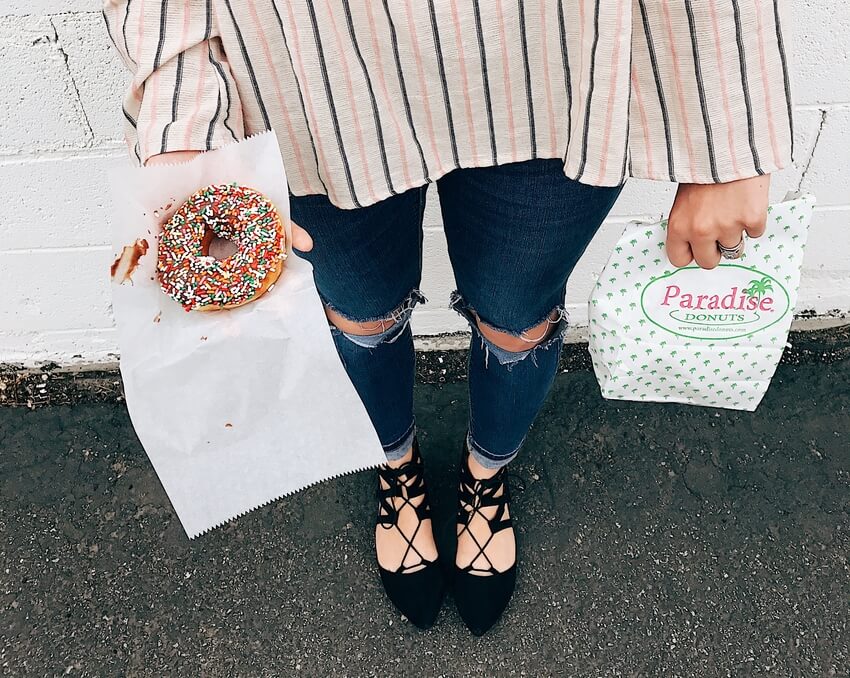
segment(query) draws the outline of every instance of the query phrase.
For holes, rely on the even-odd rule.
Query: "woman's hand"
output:
[[[182,163],[190,161],[203,151],[173,151],[150,157],[145,164],[145,166],[151,166]],[[311,237],[304,229],[292,222],[292,246],[301,251],[310,251],[314,245]]]
[[[683,267],[694,261],[702,268],[711,269],[717,266],[721,259],[718,243],[730,248],[735,247],[742,240],[744,231],[753,239],[760,236],[765,232],[770,179],[769,174],[720,184],[680,184],[668,221],[666,247],[668,259],[675,267]]]

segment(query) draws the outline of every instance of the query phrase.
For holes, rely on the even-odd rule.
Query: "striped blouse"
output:
[[[164,151],[210,149],[267,129],[276,129],[292,192],[296,195],[323,193],[343,209],[363,206],[434,180],[455,168],[494,165],[542,157],[562,157],[566,176],[593,185],[618,185],[628,176],[687,183],[725,182],[775,171],[791,160],[792,108],[782,27],[782,0],[105,0],[104,15],[112,42],[133,75],[123,106],[127,145],[139,164]]]

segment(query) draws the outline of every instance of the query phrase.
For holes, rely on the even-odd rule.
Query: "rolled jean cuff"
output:
[[[415,422],[411,422],[410,426],[403,436],[397,441],[388,445],[384,446],[384,452],[388,462],[392,462],[397,461],[403,458],[412,445],[416,432]]]
[[[492,454],[477,444],[473,439],[471,433],[467,433],[467,445],[471,455],[482,467],[493,470],[496,470],[510,463],[518,454],[521,444],[512,452],[507,455],[501,456]]]

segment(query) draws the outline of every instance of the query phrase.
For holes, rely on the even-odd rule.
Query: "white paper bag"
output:
[[[604,398],[684,403],[754,411],[765,393],[785,347],[797,297],[803,253],[815,200],[810,194],[770,206],[766,233],[758,239],[748,239],[743,257],[734,261],[725,260],[714,270],[704,270],[694,264],[678,269],[670,264],[665,251],[666,221],[629,227],[617,243],[592,292],[589,302],[590,335],[589,347],[596,376]]]
[[[382,448],[365,410],[338,358],[315,285],[310,264],[289,251],[282,274],[273,288],[257,300],[239,308],[212,312],[188,312],[161,291],[155,273],[159,227],[194,191],[211,184],[235,182],[259,190],[273,202],[286,225],[288,243],[290,227],[287,184],[276,138],[271,131],[199,156],[187,164],[122,169],[114,178],[115,211],[112,234],[116,257],[135,242],[145,240],[148,246],[128,280],[113,279],[113,308],[118,328],[123,383],[132,423],[190,539],[251,509],[325,479],[384,463]]]

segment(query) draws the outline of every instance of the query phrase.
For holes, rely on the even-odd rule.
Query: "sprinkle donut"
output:
[[[280,275],[286,255],[284,227],[274,206],[262,193],[233,183],[209,186],[197,192],[184,203],[163,227],[158,246],[157,272],[162,290],[189,311],[211,311],[238,307],[257,299],[271,287]],[[215,236],[232,241],[239,249],[228,258],[218,259],[209,255],[209,245]]]

